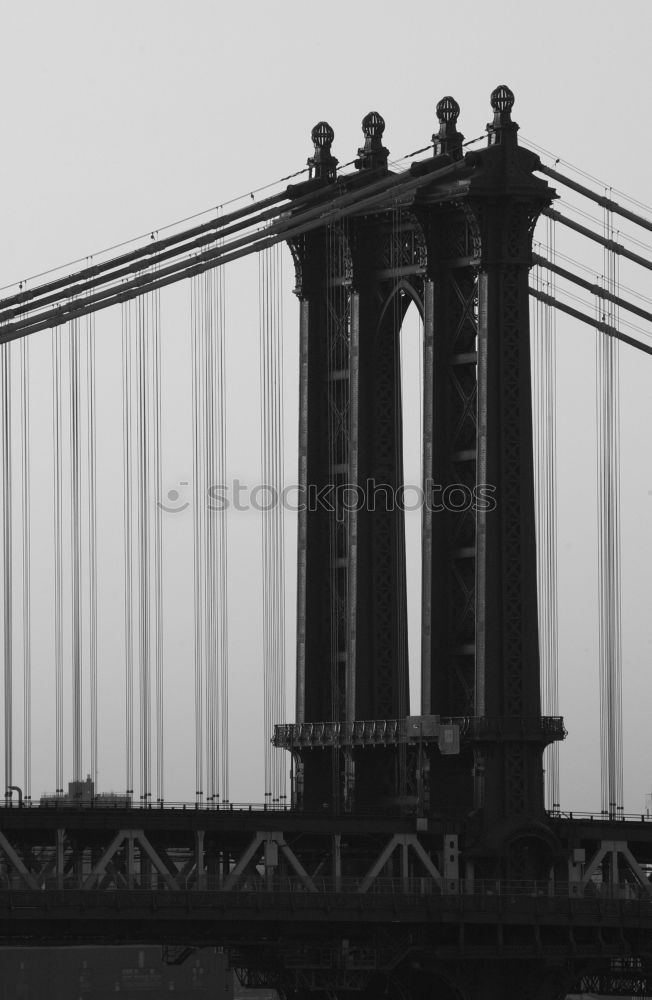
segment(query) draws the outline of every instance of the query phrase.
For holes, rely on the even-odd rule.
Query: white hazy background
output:
[[[481,135],[490,116],[489,94],[501,82],[514,89],[520,134],[643,202],[650,202],[650,41],[652,16],[649,0],[577,0],[544,4],[460,2],[449,8],[424,0],[402,7],[380,0],[332,1],[327,7],[288,0],[223,5],[205,0],[127,0],[15,4],[0,2],[0,104],[2,112],[0,175],[0,285],[9,284],[214,207],[302,168],[311,152],[310,129],[323,118],[336,129],[333,151],[343,164],[353,158],[361,141],[360,120],[371,108],[384,115],[391,160],[427,144],[436,125],[435,102],[449,93],[461,104],[460,127],[468,139]],[[594,332],[558,321],[560,704],[570,734],[561,750],[561,804],[563,809],[600,810],[596,552]],[[622,347],[623,680],[626,811],[641,812],[650,788],[652,659],[652,358]],[[100,681],[99,791],[124,790],[123,576],[115,550],[122,514],[119,317],[98,314],[98,436],[104,451],[98,474],[99,515],[105,526],[99,541]],[[262,685],[259,520],[255,513],[230,513],[230,725],[231,799],[262,801]],[[52,514],[50,333],[36,335],[32,352],[32,543],[35,556],[33,583],[34,726],[33,796],[54,789]],[[166,729],[166,800],[194,797],[192,578],[192,531],[190,510],[164,517]],[[253,485],[259,474],[256,261],[231,269],[227,275],[229,474]],[[179,503],[191,500],[189,288],[182,286],[163,294],[163,488],[180,491]],[[289,259],[285,268],[286,480],[296,477],[298,310]],[[294,519],[286,517],[288,719],[293,718]],[[416,398],[418,323],[404,337],[406,394]],[[411,417],[407,480],[418,477],[418,421]],[[20,722],[16,723],[15,781],[21,784]],[[415,567],[416,514],[408,522],[411,567]],[[19,688],[20,631],[17,624],[15,676]],[[412,569],[411,595],[418,600],[418,574]]]

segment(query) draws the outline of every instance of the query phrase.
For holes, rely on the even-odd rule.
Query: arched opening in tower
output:
[[[399,334],[402,414],[403,493],[402,502],[405,513],[405,540],[406,562],[408,651],[409,670],[410,712],[420,712],[421,694],[422,571],[423,448],[423,321],[416,303],[412,301],[407,310]]]

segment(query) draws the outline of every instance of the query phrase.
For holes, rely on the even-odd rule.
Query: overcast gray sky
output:
[[[435,126],[435,102],[449,93],[461,104],[460,127],[468,139],[481,135],[490,116],[489,94],[502,82],[516,93],[514,115],[523,136],[644,202],[650,202],[649,49],[652,9],[646,0],[550,0],[545,5],[459,0],[452,8],[421,0],[403,6],[381,0],[332,1],[328,6],[290,1],[225,4],[203,0],[127,0],[15,4],[1,0],[0,65],[3,146],[0,206],[0,284],[5,285],[205,210],[301,168],[311,151],[310,128],[324,118],[335,128],[334,154],[344,163],[353,158],[360,142],[360,119],[373,108],[387,121],[385,140],[393,159],[427,144]],[[598,810],[593,427],[593,332],[559,324],[561,707],[571,733],[562,751],[562,807]],[[622,353],[623,391],[624,635],[626,809],[640,811],[651,788],[649,729],[652,577],[645,567],[652,564],[652,463],[649,446],[651,358]],[[232,518],[232,799],[260,799],[261,726],[259,620],[251,595],[257,569],[250,545],[251,521]],[[190,798],[194,791],[193,763],[186,742],[193,693],[186,704],[182,689],[192,687],[192,637],[183,614],[173,614],[191,588],[188,518],[173,514],[165,523],[166,558],[177,582],[168,581],[171,639],[165,662],[169,680],[167,798]],[[243,271],[230,279],[229,389],[233,413],[230,470],[244,479],[257,475],[257,410],[252,417],[251,387],[257,385],[255,313],[237,304],[252,277]],[[164,478],[171,488],[190,479],[188,341],[183,298],[171,295],[164,342],[164,364],[170,375],[165,410]],[[120,645],[114,642],[122,599],[110,570],[111,551],[104,540],[101,689],[106,706],[100,743],[100,786],[123,788],[122,765],[116,756],[114,720],[122,722]],[[45,721],[51,701],[51,598],[47,578],[35,582],[37,709]],[[297,310],[287,268],[287,476],[292,479],[295,445]],[[98,319],[98,331],[106,340],[100,392],[107,398],[119,390],[118,326]],[[120,510],[119,449],[107,429],[108,462],[100,486],[109,525],[112,506]],[[50,516],[51,472],[44,457],[34,478],[34,517],[45,540]],[[33,794],[54,788],[51,740],[43,738],[34,758]],[[41,334],[33,376],[47,386],[47,334]],[[50,402],[32,417],[42,428],[43,455],[50,432]]]

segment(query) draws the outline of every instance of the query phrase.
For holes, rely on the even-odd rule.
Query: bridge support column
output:
[[[58,889],[64,889],[65,846],[65,829],[56,829],[56,883]]]
[[[333,834],[332,839],[332,845],[333,875],[335,891],[340,891],[341,887],[342,870],[341,857],[341,834]]]
[[[533,452],[528,288],[533,228],[539,214],[555,195],[545,182],[533,175],[539,158],[517,145],[517,126],[510,117],[515,96],[502,86],[492,93],[493,121],[488,130],[488,148],[466,157],[477,169],[469,185],[466,204],[477,235],[479,251],[478,320],[477,476],[479,484],[492,488],[494,504],[478,510],[476,517],[476,599],[475,716],[483,722],[475,743],[476,769],[475,806],[482,809],[485,829],[497,831],[507,823],[512,835],[519,824],[544,817],[542,753],[547,741],[541,722]],[[496,832],[496,851],[502,855],[503,874],[513,877],[545,877],[545,871],[535,872],[524,849],[511,861]]]
[[[401,484],[401,400],[398,334],[409,300],[398,294],[397,275],[401,273],[403,238],[411,248],[417,224],[385,211],[311,233],[291,246],[297,268],[297,292],[301,300],[299,478],[306,509],[299,511],[297,650],[297,721],[352,725],[358,719],[402,719],[408,714],[408,691],[403,511],[396,506],[397,489]],[[296,766],[295,802],[309,808],[354,811],[382,798],[395,802],[404,770],[395,748],[382,748],[372,754],[342,747],[336,736],[326,751],[302,757],[303,776]],[[377,116],[365,126],[382,134],[382,120]],[[367,182],[366,165],[354,182],[362,189]]]
[[[206,873],[204,851],[204,844],[205,830],[197,830],[195,836],[195,851],[196,873],[196,881],[197,889],[202,890],[206,888]]]
[[[572,979],[565,968],[550,968],[545,962],[530,961],[516,962],[496,962],[482,963],[475,969],[474,982],[468,993],[468,1000],[525,1000],[563,1000]]]
[[[424,957],[423,962],[415,961],[412,967],[397,975],[394,995],[402,1000],[431,1000],[435,997],[439,1000],[563,1000],[576,977],[563,962],[558,965],[552,965],[543,960],[532,959],[517,961],[503,959],[498,952],[494,961],[480,961],[469,959],[465,961],[432,963]],[[391,984],[386,993],[392,997],[393,992]]]
[[[135,867],[135,838],[133,830],[129,830],[127,833],[125,850],[127,882],[129,889],[133,889],[134,885]]]

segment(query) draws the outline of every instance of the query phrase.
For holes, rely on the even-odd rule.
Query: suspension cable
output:
[[[146,805],[151,796],[151,581],[150,567],[151,557],[149,503],[151,489],[150,444],[149,440],[150,386],[151,375],[148,313],[148,303],[144,296],[137,302],[136,315],[136,374],[138,501],[137,516],[138,550],[139,661],[140,753],[140,800]]]
[[[194,610],[195,709],[195,794],[197,803],[203,800],[204,767],[204,719],[203,696],[205,669],[205,619],[206,599],[205,576],[205,539],[206,533],[205,502],[205,471],[203,461],[204,422],[203,417],[204,405],[203,401],[204,389],[202,375],[205,370],[204,348],[205,342],[201,334],[201,289],[200,278],[196,277],[191,284],[192,396],[193,480],[193,514]]]
[[[7,803],[11,794],[9,790],[13,783],[13,679],[12,675],[13,657],[13,584],[11,462],[11,351],[9,345],[4,345],[1,355],[2,400],[2,453],[3,543],[4,651],[4,711],[5,801]]]
[[[226,482],[226,440],[224,278],[223,272],[214,270],[195,279],[198,301],[199,345],[204,362],[201,372],[204,381],[199,387],[203,399],[198,400],[202,422],[197,445],[203,444],[204,485],[200,492],[206,511],[202,521],[206,534],[201,585],[204,591],[205,611],[203,646],[205,650],[206,760],[207,803],[217,807],[221,799],[228,802],[228,664],[227,549],[225,509],[220,493]]]
[[[63,795],[63,729],[64,725],[63,708],[63,553],[62,466],[62,409],[61,386],[61,329],[56,327],[51,343],[52,354],[53,446],[53,485],[54,547],[55,604],[54,625],[55,675],[55,794]]]
[[[265,499],[261,509],[263,580],[263,624],[265,803],[275,806],[286,799],[285,776],[285,763],[281,754],[271,743],[274,723],[282,717],[285,705],[285,578],[284,547],[284,512],[281,500],[283,485],[283,376],[281,263],[280,246],[275,246],[259,256],[260,348],[259,364],[261,401],[260,422],[261,446],[261,480]]]
[[[647,230],[652,232],[652,222],[639,214],[625,208],[612,199],[603,195],[599,195],[584,185],[578,183],[567,176],[541,163],[536,167],[536,170],[555,180],[591,200],[610,212],[617,214],[626,219]]]
[[[557,552],[556,453],[556,336],[555,315],[550,302],[534,299],[532,335],[533,353],[532,359],[533,425],[535,468],[535,491],[537,542],[537,563],[542,695],[542,710],[547,715],[558,715],[558,599]],[[559,760],[557,743],[544,750],[547,807],[554,811],[559,809]],[[554,298],[554,267],[545,275],[541,265],[535,269],[534,279],[537,289],[547,288]],[[555,222],[546,220],[546,253],[555,260]]]
[[[123,462],[124,480],[123,503],[124,529],[124,630],[125,681],[126,791],[127,796],[134,796],[133,750],[134,746],[133,680],[133,652],[134,636],[133,603],[134,590],[133,573],[134,546],[133,539],[133,456],[134,452],[133,433],[133,371],[132,360],[134,343],[132,337],[131,310],[128,303],[121,306],[122,330],[123,407]]]
[[[596,374],[598,502],[599,644],[600,685],[602,808],[612,818],[622,811],[622,667],[620,605],[620,455],[619,398],[619,345],[613,338],[603,337],[596,340]],[[618,283],[618,258],[606,244],[613,242],[613,220],[611,208],[604,206],[604,270],[606,289],[614,296]],[[611,300],[596,301],[596,309],[601,312],[602,321],[614,327],[618,320],[617,310]]]
[[[97,582],[97,495],[96,484],[97,478],[96,445],[96,375],[95,362],[96,340],[94,314],[87,316],[86,329],[86,375],[87,389],[86,412],[87,434],[87,491],[88,495],[87,536],[89,626],[88,641],[90,696],[90,772],[96,794],[98,789],[98,649]]]
[[[21,376],[20,380],[21,390],[22,488],[23,533],[22,535],[23,631],[23,784],[25,802],[31,801],[31,704],[32,688],[31,665],[31,546],[30,435],[29,348],[29,340],[25,337],[21,343]]]
[[[0,341],[6,341],[47,328],[94,310],[104,309],[115,303],[136,297],[214,267],[264,249],[274,244],[323,227],[329,222],[385,204],[393,188],[400,188],[401,194],[407,196],[422,186],[452,175],[465,175],[472,169],[459,163],[413,174],[409,170],[372,183],[366,188],[364,196],[358,191],[339,193],[327,203],[321,202],[300,212],[282,213],[269,225],[216,248],[188,255],[155,273],[151,268],[159,262],[153,255],[148,270],[143,273],[135,264],[133,276],[121,283],[117,283],[118,273],[111,277],[112,284],[100,291],[62,305],[58,304],[26,318],[12,322],[9,314],[0,312],[0,321],[6,324],[0,329]],[[84,296],[87,289],[83,283],[70,287],[58,296],[58,301],[73,295]],[[29,307],[32,311],[38,309],[38,303],[32,302]],[[0,301],[0,310],[6,304]],[[442,194],[442,200],[450,196]]]
[[[155,679],[156,774],[157,778],[156,794],[159,805],[164,802],[164,653],[163,630],[163,582],[162,511],[158,501],[154,506],[154,643]],[[150,297],[151,316],[152,414],[153,432],[152,453],[152,477],[157,500],[162,494],[161,415],[161,313],[160,290],[155,290]]]
[[[629,336],[601,319],[593,319],[585,313],[534,287],[530,286],[528,291],[530,296],[543,302],[547,302],[559,311],[563,312],[603,333],[607,334],[613,338],[636,348],[647,354],[652,354],[652,346]],[[602,316],[602,309],[598,313]]]
[[[79,362],[79,321],[75,320],[70,323],[69,334],[70,395],[69,447],[70,451],[70,547],[71,583],[72,701],[72,747],[73,781],[82,781],[82,641],[81,538],[81,509],[82,505],[81,488],[80,419],[80,396],[81,392]]]
[[[218,553],[218,584],[217,614],[219,673],[219,752],[220,768],[219,782],[223,802],[229,803],[229,664],[228,605],[228,555],[227,504],[220,504],[214,514],[218,521],[217,539]],[[216,350],[215,354],[216,370],[214,382],[217,392],[217,455],[215,464],[218,485],[226,485],[227,469],[227,407],[226,394],[227,380],[226,357],[226,303],[225,268],[219,268],[212,272],[216,298]]]
[[[636,306],[620,296],[616,296],[606,288],[596,283],[585,280],[573,272],[566,269],[538,254],[534,253],[532,257],[534,264],[544,268],[590,292],[595,296],[611,302],[620,307],[644,319],[652,321],[652,313]]]
[[[544,209],[542,214],[554,220],[586,237],[619,255],[643,267],[648,270],[652,270],[652,261],[628,249],[621,244],[612,239],[599,234],[553,209]]]

